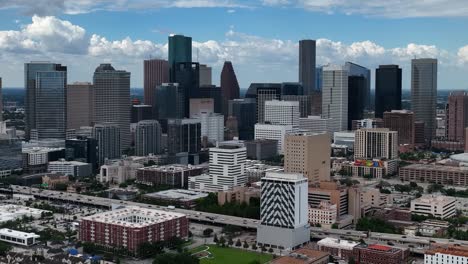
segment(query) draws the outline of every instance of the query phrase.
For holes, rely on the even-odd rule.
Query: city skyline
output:
[[[138,4],[131,1],[124,1],[120,3],[79,1],[72,4],[66,0],[62,6],[44,5],[39,8],[40,3],[29,7],[10,1],[0,4],[0,13],[5,19],[0,22],[0,33],[2,57],[7,63],[0,68],[0,75],[4,77],[4,87],[23,87],[23,79],[18,68],[22,68],[22,64],[34,60],[46,60],[67,65],[69,69],[69,82],[80,81],[90,81],[94,65],[107,62],[132,73],[131,87],[143,88],[143,60],[151,57],[167,59],[167,36],[173,33],[182,34],[193,37],[193,60],[213,67],[213,83],[218,85],[222,66],[225,60],[232,60],[241,88],[245,89],[253,82],[285,82],[298,80],[298,43],[300,39],[317,39],[317,66],[327,63],[340,64],[350,61],[371,69],[373,79],[378,64],[399,64],[403,71],[403,89],[410,89],[410,60],[415,57],[437,58],[440,62],[439,73],[439,90],[464,89],[465,77],[464,73],[468,68],[468,37],[459,34],[466,24],[467,11],[456,3],[442,5],[439,0],[428,3],[409,3],[399,7],[393,0],[386,5],[364,6],[358,10],[355,1],[317,6],[306,0],[303,7],[295,1],[211,1],[144,1]],[[327,26],[313,27],[317,22]],[[181,18],[166,20],[165,16]],[[254,23],[260,15],[261,23]],[[388,34],[380,34],[383,28]]]

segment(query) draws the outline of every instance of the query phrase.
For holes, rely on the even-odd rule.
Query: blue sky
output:
[[[375,1],[353,0],[36,0],[2,0],[0,4],[0,71],[5,87],[23,87],[23,63],[32,60],[49,60],[67,65],[69,69],[69,81],[91,81],[93,71],[100,62],[111,62],[117,68],[132,71],[132,87],[142,87],[142,60],[151,56],[165,58],[167,54],[167,36],[173,32],[192,36],[194,41],[194,51],[198,50],[199,61],[213,66],[213,82],[218,85],[220,69],[224,60],[232,60],[241,86],[246,88],[252,82],[266,82],[297,81],[297,42],[302,38],[318,39],[317,59],[320,64],[331,63],[340,64],[348,60],[373,69],[380,64],[396,63],[402,66],[404,73],[404,89],[409,87],[409,64],[412,57],[435,57],[439,59],[439,89],[466,89],[468,85],[468,5],[458,0],[403,1],[399,0]]]

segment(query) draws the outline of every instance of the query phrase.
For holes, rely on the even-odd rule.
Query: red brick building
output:
[[[79,240],[83,242],[89,242],[104,246],[111,248],[123,248],[135,253],[141,244],[147,242],[152,242],[165,241],[171,238],[177,237],[185,240],[188,236],[188,219],[184,214],[137,207],[126,207],[126,208],[100,213],[82,218],[80,222],[79,235]]]
[[[357,263],[364,264],[398,264],[407,263],[409,254],[407,250],[403,251],[402,249],[381,245],[376,244],[370,245],[361,244],[354,247],[353,252],[354,258]]]

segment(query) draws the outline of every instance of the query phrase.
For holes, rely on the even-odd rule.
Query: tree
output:
[[[198,258],[186,252],[182,253],[175,254],[171,253],[166,253],[157,255],[153,262],[153,264],[171,264],[175,263],[192,264],[199,264],[200,262]]]
[[[237,239],[236,243],[235,244],[236,247],[240,247],[242,244],[240,240],[241,239]]]
[[[337,223],[333,223],[335,224],[332,224],[331,228],[334,229],[338,229],[339,227]]]
[[[266,252],[267,250],[264,244],[263,246],[262,244],[261,249],[262,253]]]
[[[225,238],[224,237],[223,235],[219,240],[219,244],[223,247],[225,246],[226,242]]]
[[[233,237],[229,237],[228,241],[228,245],[231,246],[235,243],[234,242],[232,238]]]
[[[273,253],[273,248],[270,247],[268,250],[269,253]]]
[[[217,234],[215,234],[213,240],[214,243],[218,244],[219,240],[218,239]]]
[[[214,232],[213,229],[209,228],[206,228],[203,232],[203,235],[206,237],[212,236],[210,235]]]
[[[243,246],[244,249],[247,249],[249,246],[247,242],[248,241],[244,241]]]
[[[256,251],[258,248],[256,244],[254,244],[256,243],[252,244],[251,249],[252,247],[252,250]]]
[[[0,256],[4,256],[10,251],[12,247],[10,245],[6,243],[0,242]]]
[[[354,258],[354,257],[351,256],[348,261],[348,264],[355,264],[356,262]]]

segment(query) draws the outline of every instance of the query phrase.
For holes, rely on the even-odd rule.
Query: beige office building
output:
[[[88,82],[76,82],[67,86],[67,129],[78,129],[84,126],[91,126],[93,121],[93,108],[94,103],[93,98],[93,85]]]
[[[286,135],[285,139],[284,164],[285,172],[290,173],[301,173],[308,178],[310,185],[318,185],[320,181],[330,181],[330,143],[331,141],[329,133],[316,134],[318,133],[292,133]]]

